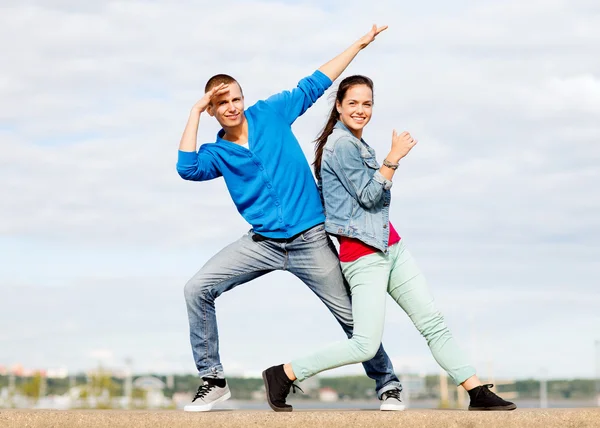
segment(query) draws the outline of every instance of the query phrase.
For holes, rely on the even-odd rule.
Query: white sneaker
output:
[[[210,411],[215,404],[225,401],[231,397],[231,393],[227,384],[223,388],[206,381],[199,387],[191,404],[189,404],[184,407],[184,411],[191,412],[197,412]]]
[[[405,406],[400,397],[401,390],[397,389],[393,389],[383,393],[381,398],[382,402],[380,409],[382,411],[401,411],[405,410]]]

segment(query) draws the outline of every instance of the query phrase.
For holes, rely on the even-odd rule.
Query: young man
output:
[[[215,255],[202,268],[184,287],[189,321],[191,346],[197,369],[204,382],[199,388],[192,403],[185,407],[185,411],[209,411],[217,403],[231,397],[218,354],[218,333],[215,312],[215,300],[219,295],[253,279],[275,270],[287,270],[303,281],[323,302],[333,314],[348,336],[352,336],[352,315],[350,298],[342,276],[336,251],[323,228],[324,214],[319,193],[307,161],[291,129],[292,123],[309,108],[341,74],[358,53],[372,42],[378,34],[388,27],[374,28],[342,53],[299,82],[295,89],[279,93],[244,110],[244,98],[240,85],[229,75],[216,75],[208,81],[203,98],[194,105],[180,143],[177,169],[181,177],[187,180],[203,181],[223,177],[238,211],[253,226],[250,232]],[[403,410],[399,395],[401,387],[388,356],[381,345],[374,358],[363,364],[367,375],[375,380],[382,410]],[[195,152],[200,114],[205,111],[216,119],[223,128],[217,135],[216,143],[204,144]],[[281,387],[286,397],[292,384],[281,370]],[[281,407],[291,412],[292,406],[281,403]]]

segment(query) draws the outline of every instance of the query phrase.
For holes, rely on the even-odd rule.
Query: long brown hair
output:
[[[335,100],[327,122],[315,142],[315,158],[313,163],[315,175],[318,180],[322,177],[320,173],[323,149],[329,136],[333,131],[334,127],[339,119],[339,115],[336,104],[339,102],[341,104],[348,90],[355,85],[367,85],[373,92],[373,81],[368,77],[361,75],[353,75],[342,80],[335,94]]]

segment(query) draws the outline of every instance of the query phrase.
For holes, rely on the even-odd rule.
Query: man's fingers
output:
[[[209,93],[211,94],[211,96],[221,90],[228,87],[228,84],[222,83],[213,88]]]
[[[228,85],[225,85],[225,86],[221,88],[216,90],[215,92],[211,92],[210,95],[210,97],[211,99],[215,97],[216,96],[222,95],[228,92],[229,90]]]
[[[379,34],[388,28],[388,25],[385,25],[381,27],[377,29],[376,28],[375,35],[377,35]]]

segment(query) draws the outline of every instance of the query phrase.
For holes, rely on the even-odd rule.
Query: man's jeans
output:
[[[203,267],[186,285],[184,289],[190,327],[190,340],[197,369],[201,377],[224,378],[223,368],[220,362],[217,324],[215,310],[215,299],[223,293],[274,270],[286,270],[298,277],[321,299],[335,317],[350,338],[353,324],[351,302],[348,289],[342,275],[336,250],[321,224],[306,231],[291,242],[276,242],[268,240],[258,242],[252,241],[253,231],[222,250],[207,262]],[[381,344],[374,358],[362,364],[368,376],[376,381],[378,397],[385,391],[396,388],[401,388],[399,380],[394,373],[392,364]]]

